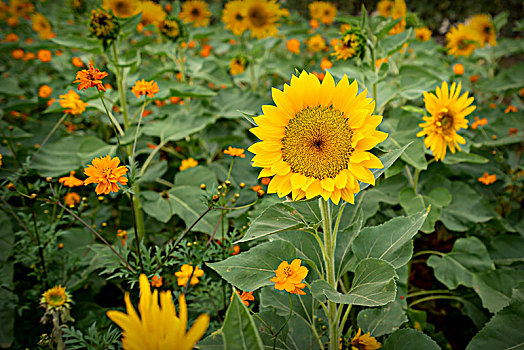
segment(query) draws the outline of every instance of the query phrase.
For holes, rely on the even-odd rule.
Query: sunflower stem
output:
[[[415,169],[413,181],[413,186],[415,194],[418,194],[418,182],[420,173],[420,169],[416,168],[418,169]]]
[[[112,46],[117,82],[119,93],[124,122],[124,127],[126,131],[129,126],[128,112],[127,107],[127,103],[125,93],[125,77],[122,70],[119,66],[118,59],[118,54],[116,45],[116,41],[114,41]]]
[[[378,108],[377,93],[377,89],[376,87],[378,78],[378,74],[376,64],[375,44],[374,42],[370,45],[371,59],[371,67],[375,76],[374,82],[373,82],[372,86],[373,98]]]
[[[327,281],[336,291],[337,287],[335,273],[335,249],[336,243],[332,236],[332,226],[330,210],[328,202],[320,198],[319,203],[322,221],[324,237],[324,244],[326,253],[325,260]],[[327,313],[329,329],[329,350],[338,350],[338,331],[337,308],[337,304],[329,300],[328,299]]]

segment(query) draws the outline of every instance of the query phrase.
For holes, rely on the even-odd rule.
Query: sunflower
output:
[[[424,26],[416,28],[415,29],[415,35],[416,39],[423,42],[428,41],[430,40],[432,35],[432,31],[426,27]]]
[[[361,31],[357,26],[353,26],[348,29],[343,33],[342,38],[333,42],[333,49],[334,51],[331,55],[336,57],[337,60],[346,60],[350,58],[357,57],[362,58],[365,52],[365,38]]]
[[[102,7],[107,10],[111,10],[116,16],[124,18],[130,17],[137,14],[139,10],[138,6],[139,4],[137,0],[102,0]]]
[[[324,39],[322,38],[321,34],[316,34],[307,40],[308,49],[312,52],[319,52],[323,51],[326,47],[326,43]]]
[[[235,57],[230,61],[229,66],[229,70],[232,75],[237,75],[241,74],[245,71],[247,64],[246,58],[241,55]]]
[[[334,20],[337,14],[337,10],[335,6],[329,2],[321,1],[315,1],[308,5],[311,18],[315,19],[327,25],[331,24]]]
[[[61,308],[63,306],[67,308],[69,307],[68,303],[72,301],[71,300],[70,294],[66,291],[66,287],[62,287],[60,284],[44,292],[41,298],[40,303],[43,307],[54,309]]]
[[[446,47],[448,51],[448,55],[454,55],[455,57],[462,56],[469,57],[472,53],[478,46],[478,41],[480,41],[477,34],[469,27],[463,24],[459,24],[455,27],[452,27],[450,31],[446,35]]]
[[[387,138],[386,133],[375,130],[382,120],[382,116],[371,115],[376,103],[370,98],[366,98],[367,91],[358,94],[358,85],[355,80],[350,86],[347,76],[343,77],[337,85],[328,71],[321,84],[317,77],[304,71],[299,77],[292,76],[290,85],[285,84],[283,92],[274,88],[272,93],[276,106],[266,105],[262,107],[264,115],[254,118],[258,126],[249,130],[262,141],[250,146],[249,151],[255,154],[253,166],[262,167],[259,177],[274,176],[268,186],[268,193],[278,193],[279,198],[291,193],[294,200],[305,198],[309,199],[321,195],[326,201],[330,198],[337,205],[341,199],[354,204],[354,194],[360,191],[359,181],[375,185],[375,178],[369,168],[383,168],[381,161],[368,151]]]
[[[159,28],[160,32],[167,38],[175,42],[184,37],[185,35],[185,31],[183,26],[178,19],[174,18],[167,18],[161,22],[160,21]]]
[[[352,340],[351,339],[351,344],[352,350],[361,350],[359,349],[368,350],[375,350],[380,349],[382,344],[375,339],[375,337],[372,337],[370,332],[361,335],[362,331],[360,328],[359,328],[356,334]]]
[[[19,18],[24,17],[28,14],[34,11],[34,6],[31,2],[27,1],[17,0],[11,0],[9,3],[9,13],[14,17]]]
[[[222,15],[222,20],[225,24],[225,28],[229,30],[236,35],[242,35],[242,33],[248,29],[248,23],[246,17],[246,9],[243,1],[237,0],[229,1],[225,6]]]
[[[139,3],[138,9],[142,14],[140,23],[144,26],[151,24],[158,26],[160,22],[162,22],[166,17],[166,13],[163,9],[161,5],[158,4],[151,1],[143,1]]]
[[[394,1],[388,0],[382,0],[378,2],[377,6],[377,10],[381,16],[385,17],[386,18],[390,16],[391,15],[394,4]]]
[[[182,8],[180,14],[180,18],[186,23],[193,23],[193,27],[204,27],[208,25],[210,20],[211,14],[209,10],[206,2],[199,0],[190,0],[182,3]]]
[[[102,9],[93,9],[91,13],[90,26],[90,30],[93,35],[100,39],[108,41],[116,39],[119,33],[120,28],[119,24],[116,20],[112,14]],[[80,65],[78,65],[73,62],[74,65],[78,67],[84,67],[83,63]]]
[[[391,17],[396,20],[397,19],[401,19],[400,22],[395,25],[389,32],[390,35],[393,35],[401,33],[404,31],[406,24],[407,7],[405,1],[403,0],[395,0],[392,8]]]
[[[54,35],[52,28],[49,22],[45,16],[43,14],[39,13],[35,13],[31,15],[32,28],[38,33],[40,39],[44,39],[43,40],[52,38]]]
[[[276,23],[280,18],[282,12],[276,0],[248,0],[244,1],[246,9],[246,16],[248,27],[251,31],[251,37],[255,37],[258,39],[277,35],[278,31]]]
[[[447,146],[454,155],[456,147],[459,151],[461,150],[459,144],[465,144],[465,139],[456,133],[461,129],[468,127],[468,121],[465,117],[475,110],[476,106],[470,106],[474,99],[473,97],[468,97],[469,92],[465,92],[462,96],[459,96],[461,91],[461,83],[457,84],[453,83],[448,91],[448,82],[443,82],[441,87],[436,87],[436,95],[428,92],[424,92],[424,100],[426,109],[431,116],[427,117],[423,117],[424,123],[418,124],[424,129],[415,136],[420,137],[427,136],[424,140],[426,147],[431,149],[436,161],[443,160],[446,154]]]
[[[497,46],[496,35],[496,31],[493,23],[488,15],[484,14],[478,14],[473,16],[469,19],[468,24],[470,29],[475,32],[479,40],[481,47],[484,47],[486,43],[492,46]]]

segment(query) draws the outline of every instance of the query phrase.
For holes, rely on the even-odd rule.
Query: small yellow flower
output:
[[[232,59],[229,64],[230,72],[233,75],[237,75],[241,74],[245,71],[246,65],[246,60],[243,56],[239,56]]]
[[[147,82],[143,79],[135,82],[135,84],[132,88],[132,92],[134,93],[137,98],[139,98],[143,95],[147,95],[149,97],[153,98],[155,94],[159,92],[159,88],[156,82],[152,81],[147,81]]]
[[[183,160],[182,159],[181,165],[179,168],[180,171],[182,171],[186,170],[190,168],[196,167],[198,165],[198,161],[197,161],[191,157],[190,158]]]
[[[266,37],[275,36],[278,32],[277,26],[276,22],[279,20],[283,13],[282,9],[276,0],[245,0],[244,3],[246,14],[246,21],[251,32],[251,37],[256,37],[258,40]]]
[[[111,192],[118,192],[119,188],[118,184],[127,185],[128,179],[123,176],[127,173],[128,169],[126,166],[119,166],[120,160],[118,157],[111,158],[108,154],[106,157],[95,158],[89,166],[83,170],[85,174],[88,178],[84,181],[84,186],[93,183],[98,183],[95,191],[97,195],[104,194],[108,194]]]
[[[243,1],[237,0],[229,1],[225,6],[222,15],[222,20],[225,24],[225,28],[229,30],[236,35],[241,35],[246,31],[248,27],[248,23],[246,18],[247,14],[247,9]]]
[[[63,95],[59,95],[59,102],[61,107],[65,108],[65,112],[71,114],[76,115],[80,114],[84,112],[88,104],[83,102],[75,91],[71,90]]]
[[[335,6],[329,2],[323,1],[314,1],[308,5],[311,18],[319,21],[327,25],[331,24],[334,20],[337,14],[337,10]]]
[[[66,292],[66,287],[62,287],[60,284],[44,292],[40,302],[42,306],[49,308],[53,308],[55,309],[59,308],[63,306],[68,308],[68,302],[70,302],[70,298],[69,293]]]
[[[136,15],[138,12],[138,0],[102,0],[102,7],[106,10],[111,10],[115,15],[119,17],[124,18],[130,17]]]
[[[478,14],[473,16],[467,21],[470,29],[476,33],[476,36],[479,40],[480,47],[484,47],[486,43],[492,46],[497,46],[496,35],[496,31],[493,23],[490,17],[486,14]]]
[[[390,16],[391,15],[394,4],[394,1],[390,0],[382,0],[378,2],[377,6],[377,10],[381,16],[385,17],[386,18]]]
[[[275,282],[275,289],[280,290],[285,290],[290,293],[300,295],[305,295],[306,293],[301,289],[305,288],[306,284],[302,282],[307,275],[309,271],[305,266],[301,266],[301,259],[294,259],[290,265],[287,261],[282,261],[275,272],[276,276],[270,279],[271,282]]]
[[[391,17],[396,20],[397,19],[401,19],[400,22],[395,25],[389,32],[390,35],[393,35],[401,33],[404,31],[406,24],[407,7],[405,1],[403,0],[394,0],[394,3],[392,8]]]
[[[380,348],[382,344],[375,339],[375,338],[371,336],[369,332],[365,334],[361,335],[362,330],[360,328],[355,336],[351,341],[352,350],[375,350]]]
[[[194,285],[200,282],[198,278],[204,276],[204,271],[199,268],[198,266],[194,267],[189,264],[184,264],[179,271],[174,274],[177,278],[177,282],[178,286],[185,286],[191,277],[190,285]]]
[[[469,57],[478,46],[479,39],[478,34],[474,31],[470,27],[463,24],[459,24],[455,27],[452,27],[450,31],[446,35],[446,48],[448,51],[448,55],[454,55],[455,57],[462,56]]]
[[[225,150],[224,149],[224,154],[227,154],[234,157],[246,158],[244,153],[246,151],[242,148],[236,148],[229,146],[229,148]]]

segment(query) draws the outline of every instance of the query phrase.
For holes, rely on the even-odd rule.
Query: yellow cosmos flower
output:
[[[461,150],[459,144],[465,144],[465,139],[456,133],[461,129],[468,127],[468,121],[465,117],[475,110],[476,106],[470,106],[474,100],[473,96],[468,98],[469,91],[460,96],[461,88],[461,83],[457,84],[454,82],[449,90],[447,82],[443,82],[441,87],[436,87],[436,94],[424,92],[424,100],[426,108],[431,117],[423,117],[425,123],[418,124],[424,129],[415,136],[420,137],[427,136],[424,140],[426,147],[431,149],[436,161],[443,160],[446,154],[447,146],[454,155],[456,149]]]
[[[307,40],[308,49],[312,52],[319,52],[323,51],[326,47],[326,41],[322,38],[321,34],[316,34]]]
[[[132,88],[132,92],[134,93],[137,98],[139,98],[143,95],[147,95],[149,97],[153,98],[155,94],[159,92],[159,88],[157,83],[153,80],[149,81],[145,81],[145,79],[141,79],[143,80],[137,80]]]
[[[432,31],[426,27],[424,26],[416,28],[415,29],[415,35],[416,39],[423,42],[428,41],[429,41],[432,35]]]
[[[455,57],[462,56],[469,57],[472,53],[478,46],[478,41],[480,40],[476,32],[471,29],[470,27],[463,24],[458,24],[458,26],[452,27],[450,31],[446,34],[446,47],[448,51],[448,55],[454,55]]]
[[[198,278],[204,276],[204,271],[197,266],[195,268],[189,264],[183,264],[180,271],[174,273],[177,278],[177,282],[178,286],[185,286],[191,278],[190,285],[194,285],[199,282]]]
[[[84,181],[84,185],[86,186],[92,183],[98,183],[95,191],[97,195],[104,194],[108,194],[111,192],[118,192],[119,188],[118,184],[127,185],[128,179],[123,176],[127,173],[128,169],[126,166],[119,166],[120,161],[118,157],[111,158],[108,154],[106,157],[95,158],[89,166],[84,169],[84,174],[89,177]]]
[[[245,0],[244,5],[246,9],[246,18],[248,25],[248,27],[251,31],[251,37],[255,37],[259,39],[267,37],[274,36],[279,32],[276,26],[276,22],[280,19],[282,12],[279,5],[276,0]]]
[[[371,115],[376,105],[372,98],[367,98],[367,90],[358,95],[358,86],[356,81],[350,84],[345,75],[336,86],[332,75],[327,71],[321,85],[317,77],[304,71],[299,77],[293,76],[290,85],[285,85],[283,91],[272,89],[272,96],[276,106],[266,105],[262,107],[264,115],[254,118],[258,126],[249,130],[263,141],[254,144],[248,150],[254,154],[253,166],[262,167],[259,177],[274,176],[268,186],[268,193],[276,193],[281,197],[291,193],[294,200],[305,198],[309,199],[321,195],[326,201],[330,198],[337,205],[341,198],[347,202],[354,203],[354,194],[360,191],[359,181],[374,185],[376,179],[369,168],[382,168],[383,165],[379,159],[368,151],[387,138],[386,133],[375,130],[382,120],[382,116]]]
[[[305,266],[301,266],[301,259],[295,259],[290,264],[286,261],[282,261],[275,272],[276,276],[270,279],[271,282],[275,282],[275,289],[280,290],[285,290],[292,294],[303,295],[307,294],[301,289],[305,289],[306,284],[302,282],[307,275],[309,271]]]
[[[351,341],[352,350],[375,350],[380,349],[382,344],[375,339],[375,337],[372,337],[369,332],[365,334],[361,335],[362,330],[359,328],[357,333],[355,336]]]
[[[115,15],[119,17],[124,18],[130,17],[137,14],[139,9],[138,8],[139,4],[137,0],[102,0],[102,7],[106,10],[111,10]]]
[[[165,19],[167,15],[165,11],[163,10],[162,6],[152,1],[141,1],[138,6],[138,11],[142,13],[141,21],[140,23],[144,26],[151,24],[157,26]]]
[[[142,273],[139,278],[140,292],[140,297],[138,308],[140,315],[136,312],[130,300],[129,293],[125,293],[126,313],[118,311],[108,311],[106,315],[122,329],[122,345],[125,350],[161,350],[166,349],[191,350],[205,333],[209,324],[209,315],[201,314],[196,320],[190,330],[186,332],[188,315],[185,297],[182,293],[179,298],[179,314],[177,315],[170,291],[160,292],[155,289],[151,294],[151,287],[146,276]]]
[[[60,284],[44,292],[40,301],[41,305],[47,308],[52,308],[56,309],[63,306],[67,308],[69,305],[67,304],[71,301],[69,293],[66,292],[66,287],[62,287]]]
[[[315,1],[308,5],[311,18],[315,19],[327,25],[331,24],[334,20],[337,14],[337,10],[335,6],[329,2],[321,1]]]
[[[481,47],[484,47],[486,43],[492,46],[497,46],[496,35],[496,31],[493,23],[490,17],[486,14],[478,14],[471,17],[468,22],[468,25],[471,30],[475,32],[479,40]]]
[[[211,14],[205,1],[197,0],[191,0],[183,3],[181,8],[180,17],[184,23],[192,23],[194,27],[204,27],[208,25],[210,20]]]
[[[229,1],[225,6],[222,15],[222,20],[225,24],[225,28],[229,30],[236,35],[242,35],[248,28],[248,23],[246,17],[246,11],[247,9],[243,1],[237,0]]]

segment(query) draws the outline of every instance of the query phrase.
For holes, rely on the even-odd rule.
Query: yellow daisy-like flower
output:
[[[242,35],[248,28],[248,23],[246,17],[246,8],[243,1],[237,0],[229,1],[225,6],[222,15],[222,20],[225,24],[225,28],[229,30],[236,35]]]
[[[359,181],[374,185],[376,179],[369,168],[382,168],[383,165],[379,159],[368,151],[387,138],[387,133],[375,130],[382,120],[382,116],[371,115],[376,105],[372,98],[367,98],[367,90],[359,94],[356,80],[352,84],[345,75],[336,86],[332,75],[327,71],[321,85],[317,77],[304,71],[299,77],[293,76],[290,85],[285,85],[283,91],[272,89],[272,95],[276,106],[266,105],[262,107],[264,115],[254,118],[258,126],[249,130],[263,141],[254,144],[248,150],[254,154],[253,166],[263,168],[258,177],[274,176],[268,186],[268,193],[276,193],[281,197],[291,193],[294,200],[305,198],[309,199],[320,195],[326,200],[331,199],[337,205],[341,199],[354,204],[354,194],[360,191]]]
[[[177,277],[177,282],[178,286],[185,286],[191,277],[190,285],[194,285],[200,282],[198,278],[204,276],[204,271],[199,268],[198,266],[194,267],[189,264],[183,264],[179,272],[175,272],[175,276]]]
[[[461,83],[457,84],[454,82],[449,90],[447,82],[443,82],[441,87],[436,87],[436,94],[424,92],[424,100],[426,109],[431,116],[427,117],[423,117],[425,123],[418,124],[424,129],[415,136],[420,137],[427,136],[424,140],[426,147],[431,149],[436,161],[443,160],[446,154],[447,146],[454,155],[456,149],[461,150],[459,144],[465,144],[465,139],[461,136],[457,134],[457,130],[468,128],[468,121],[465,117],[474,111],[476,107],[471,105],[474,100],[473,96],[468,98],[469,92],[466,92],[460,96],[461,88]]]
[[[424,26],[416,28],[415,29],[415,35],[416,39],[423,42],[428,41],[430,40],[432,35],[432,31],[426,27]]]
[[[59,308],[63,306],[67,306],[67,303],[70,302],[70,296],[66,291],[66,287],[62,287],[60,284],[44,292],[40,301],[41,305],[50,308]]]
[[[463,24],[459,24],[455,27],[452,27],[450,31],[446,35],[446,47],[448,51],[448,55],[454,55],[455,57],[462,56],[469,57],[472,53],[478,46],[479,39],[477,33],[467,26]]]
[[[151,1],[143,1],[139,3],[138,9],[142,14],[140,23],[144,26],[151,24],[158,26],[165,19],[167,15],[165,11],[163,10],[162,6],[158,4]]]
[[[397,19],[401,19],[400,22],[395,25],[389,32],[390,35],[400,34],[404,31],[406,24],[407,7],[405,1],[403,0],[395,0],[392,8],[391,17],[396,20]]]
[[[359,327],[357,334],[355,336],[351,341],[352,350],[375,350],[380,349],[380,348],[382,344],[375,339],[375,337],[372,337],[369,332],[365,334],[361,335],[362,331]]]
[[[186,332],[188,313],[184,294],[179,295],[179,312],[178,317],[171,295],[171,291],[159,292],[155,289],[152,294],[149,281],[145,275],[141,274],[139,279],[140,291],[140,297],[138,308],[140,315],[136,312],[131,302],[129,293],[125,292],[126,313],[118,311],[108,311],[107,316],[123,330],[122,346],[126,350],[161,350],[166,349],[191,350],[205,333],[209,324],[209,315],[201,314],[196,320],[190,330]]]
[[[280,19],[282,12],[279,5],[276,0],[245,0],[244,5],[246,9],[246,18],[248,25],[248,27],[251,31],[251,37],[255,37],[259,39],[267,37],[274,36],[279,32],[276,26],[276,22]]]
[[[486,14],[478,14],[473,16],[469,19],[468,24],[469,28],[475,32],[479,40],[481,47],[484,47],[486,43],[492,46],[497,46],[496,35],[496,31],[493,23],[490,17]]]
[[[334,20],[337,14],[337,10],[335,6],[329,2],[321,1],[315,1],[308,5],[310,13],[311,18],[315,19],[327,25],[331,24]]]
[[[122,18],[126,18],[135,15],[139,12],[139,7],[138,9],[139,4],[137,0],[102,0],[102,7],[106,10],[110,10],[117,16]]]
[[[191,0],[183,3],[181,8],[180,17],[184,23],[192,23],[194,27],[204,27],[208,25],[210,20],[211,14],[205,1],[197,0]]]
[[[307,40],[308,49],[312,52],[319,52],[323,51],[326,47],[326,41],[322,38],[321,34],[316,34]]]

